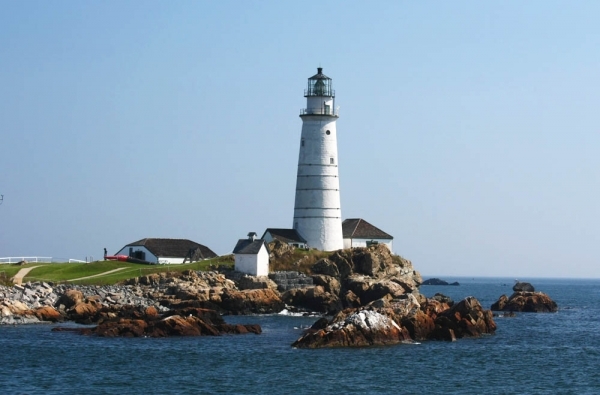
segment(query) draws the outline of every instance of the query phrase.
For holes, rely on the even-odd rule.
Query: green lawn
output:
[[[189,264],[169,265],[150,265],[113,261],[97,261],[89,263],[30,263],[20,266],[9,264],[0,264],[0,283],[12,277],[21,269],[37,266],[24,277],[23,283],[39,281],[93,285],[111,285],[127,279],[149,274],[173,271],[196,270],[208,270],[211,265],[216,266],[223,265],[234,266],[233,256],[229,255]],[[271,259],[270,266],[271,271],[290,270],[299,271],[310,274],[310,269],[317,260],[329,256],[330,252],[311,250],[296,249],[290,254],[278,259]],[[101,274],[121,267],[122,270],[109,274],[82,280],[75,280],[81,278]]]
[[[233,258],[225,256],[203,261],[180,265],[148,265],[114,261],[97,261],[89,263],[30,263],[20,266],[5,264],[0,266],[0,277],[11,278],[21,269],[37,266],[24,277],[23,282],[31,281],[62,282],[72,282],[78,284],[92,284],[105,285],[114,284],[120,281],[153,273],[190,270],[208,270],[210,265],[233,265]],[[122,269],[114,273],[83,280],[74,280],[80,278],[101,274],[116,269]]]

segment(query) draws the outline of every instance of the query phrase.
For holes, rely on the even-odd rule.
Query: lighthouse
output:
[[[327,251],[331,251],[343,248],[343,241],[340,198],[336,122],[339,116],[335,106],[335,92],[332,88],[332,80],[323,74],[322,70],[319,66],[317,74],[308,79],[308,85],[304,95],[306,99],[306,108],[301,110],[302,128],[298,163],[293,227],[301,236],[305,238],[309,247]]]

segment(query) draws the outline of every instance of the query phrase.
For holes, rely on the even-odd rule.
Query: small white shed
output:
[[[256,238],[257,234],[254,232],[248,233],[248,239],[239,239],[232,253],[235,255],[235,270],[254,276],[267,276],[269,273],[269,251],[265,240]]]

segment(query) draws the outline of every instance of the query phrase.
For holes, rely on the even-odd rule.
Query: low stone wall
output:
[[[269,273],[269,278],[277,284],[277,288],[279,292],[284,292],[292,289],[312,287],[314,285],[312,277],[309,277],[302,273],[293,271],[282,271],[278,272]]]

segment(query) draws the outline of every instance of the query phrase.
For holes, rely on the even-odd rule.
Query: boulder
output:
[[[144,311],[144,315],[147,317],[158,317],[159,313],[156,307],[154,306],[148,306]]]
[[[270,253],[270,259],[277,259],[288,256],[292,255],[294,251],[294,247],[277,239],[276,239],[268,244],[268,248]]]
[[[530,312],[534,312],[538,313],[543,312],[554,312],[558,311],[558,306],[548,295],[542,292],[515,292],[508,298],[504,294],[491,306],[491,310],[496,311]]]
[[[297,307],[313,312],[317,312],[329,314],[334,314],[342,310],[343,307],[340,298],[336,295],[325,291],[324,287],[320,286],[316,286],[312,287],[299,289],[292,289],[282,294],[282,299],[285,304]]]
[[[419,309],[414,315],[408,316],[403,318],[401,322],[403,327],[404,327],[408,330],[410,337],[414,340],[419,341],[428,339],[435,328],[434,319],[423,311]]]
[[[372,278],[359,275],[353,275],[346,278],[343,282],[343,288],[351,291],[360,298],[371,286],[374,280]]]
[[[354,274],[346,279],[343,284],[343,288],[351,291],[359,298],[363,305],[365,305],[375,300],[380,299],[389,294],[393,297],[397,297],[405,293],[406,289],[396,281],[383,279],[377,280],[370,277]]]
[[[389,304],[389,306],[393,312],[394,316],[392,317],[399,323],[403,317],[409,316],[414,314],[421,309],[421,304],[416,297],[412,294],[404,294],[399,297],[392,299]]]
[[[341,285],[337,278],[332,276],[319,274],[311,276],[315,285],[322,286],[325,290],[325,291],[335,295],[340,295]]]
[[[221,333],[212,323],[204,321],[199,317],[191,315],[186,316],[178,315],[172,315],[157,321],[155,321],[148,332],[149,337],[189,336],[217,336]]]
[[[31,311],[32,315],[34,315],[41,321],[59,322],[63,320],[62,316],[57,310],[50,306],[43,306]]]
[[[508,297],[504,294],[500,296],[500,297],[496,302],[491,305],[491,310],[494,311],[504,311],[508,301]]]
[[[453,300],[449,297],[440,293],[437,293],[430,299],[435,300],[448,305],[448,306],[452,306],[454,304]]]
[[[338,314],[327,327],[315,331],[311,330],[306,333],[292,344],[293,347],[302,348],[347,347],[361,347],[368,346],[396,344],[405,340],[410,340],[408,331],[386,316],[374,310],[357,310],[347,314]]]
[[[334,277],[340,277],[340,272],[337,265],[333,262],[326,258],[324,258],[317,261],[311,268],[312,273],[317,274]]]
[[[533,285],[527,282],[516,282],[516,283],[513,287],[513,291],[518,292],[535,292]]]
[[[350,250],[338,250],[329,256],[329,260],[335,264],[339,273],[340,278],[343,279],[347,277],[352,274],[353,270],[353,265]]]
[[[397,298],[405,293],[405,289],[401,285],[396,282],[387,280],[376,282],[370,285],[366,291],[360,296],[362,302],[367,304],[374,300],[382,298],[388,294],[391,298]]]
[[[13,313],[9,307],[7,306],[2,306],[1,310],[0,311],[0,317],[5,317],[13,315]]]
[[[26,304],[22,302],[14,299],[8,307],[12,314],[22,314],[28,311],[30,309],[29,308]]]
[[[441,313],[448,310],[455,303],[448,303],[444,298],[437,299],[434,297],[432,298],[427,298],[425,302],[421,304],[421,309],[428,315],[435,319]]]
[[[95,316],[101,306],[98,302],[80,302],[67,311],[67,314],[70,319],[75,321],[79,323],[88,324],[95,322]]]
[[[496,327],[491,310],[484,310],[478,300],[472,297],[468,297],[454,305],[449,309],[439,313],[434,321],[435,327],[429,338],[440,340],[455,340],[456,338],[471,337],[479,337],[484,334],[491,334],[495,333]]]
[[[102,323],[92,330],[93,333],[101,337],[141,337],[145,336],[145,332],[148,325],[144,320],[138,319],[121,319],[117,321],[110,321]]]
[[[78,290],[74,289],[68,289],[61,295],[56,302],[55,306],[64,305],[66,309],[68,309],[74,306],[78,303],[83,301],[84,297],[82,292]]]
[[[354,263],[354,272],[364,274],[372,277],[377,275],[381,271],[393,265],[391,253],[389,249],[384,245],[379,245],[366,248],[357,248],[353,249],[353,255],[352,259]]]
[[[277,313],[283,310],[285,306],[282,300],[279,296],[277,292],[271,289],[266,289],[244,290],[243,291],[228,289],[224,289],[221,298],[220,307],[229,313],[237,315],[256,314],[270,314]]]
[[[346,291],[341,299],[342,301],[343,307],[348,308],[357,308],[361,306],[362,304],[359,297],[354,293],[352,291],[348,290],[349,291]]]

